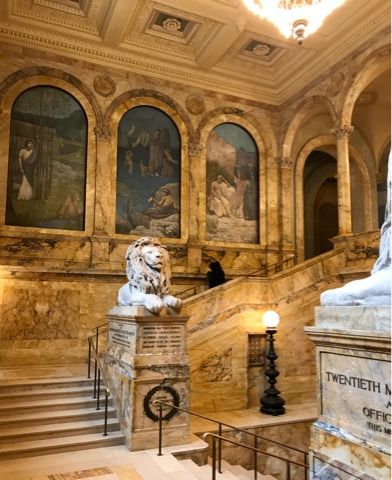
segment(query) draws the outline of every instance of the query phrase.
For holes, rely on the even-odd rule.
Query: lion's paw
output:
[[[159,313],[159,312],[163,307],[163,302],[157,295],[147,294],[145,296],[145,307],[150,311],[153,313]]]
[[[182,307],[182,301],[179,299],[175,297],[170,295],[167,295],[163,297],[163,302],[165,306],[171,307],[178,310]]]

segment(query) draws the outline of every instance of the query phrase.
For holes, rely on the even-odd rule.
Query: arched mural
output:
[[[180,238],[180,185],[181,161],[181,142],[178,130],[174,122],[162,111],[154,107],[146,106],[138,106],[131,109],[123,115],[118,128],[117,157],[116,231],[116,233],[145,235]]]
[[[244,128],[232,123],[224,123],[215,127],[208,137],[206,150],[207,164],[206,184],[207,192],[207,221],[206,236],[207,240],[231,242],[252,243],[258,243],[259,197],[258,150],[252,137]]]
[[[39,86],[28,89],[19,95],[13,105],[11,115],[6,211],[5,220],[6,225],[73,230],[84,230],[87,135],[87,122],[85,113],[82,107],[71,95],[60,89],[48,86]]]

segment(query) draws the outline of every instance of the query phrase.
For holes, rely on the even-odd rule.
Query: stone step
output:
[[[65,386],[61,388],[39,388],[30,390],[6,391],[0,391],[0,405],[9,402],[19,402],[47,398],[62,398],[80,396],[90,396],[92,399],[93,393],[93,384],[88,386]],[[100,391],[101,398],[103,398],[105,391],[101,386]]]
[[[34,440],[46,439],[56,437],[74,436],[78,435],[94,433],[99,433],[103,434],[104,428],[104,419],[100,418],[99,420],[94,420],[53,424],[52,423],[44,425],[41,424],[33,426],[9,428],[2,428],[0,431],[0,445],[7,443],[20,442]],[[109,418],[107,427],[108,431],[120,431],[120,424],[116,418]]]
[[[88,379],[85,377],[65,377],[67,378],[28,379],[1,380],[0,387],[0,393],[8,393],[18,391],[31,391],[35,389],[53,389],[75,387],[82,387],[93,386],[94,379]]]
[[[0,417],[4,415],[13,415],[37,412],[43,412],[48,411],[52,412],[56,410],[91,408],[96,408],[97,403],[96,399],[88,398],[78,396],[74,397],[49,399],[40,399],[15,402],[4,402],[0,404]],[[111,399],[109,399],[109,404],[111,404]],[[100,405],[103,406],[103,400]]]
[[[232,465],[222,459],[222,471],[228,471],[234,475],[241,480],[254,480],[255,476],[254,475],[254,470],[248,470],[243,467],[239,465]],[[272,476],[262,474],[258,472],[257,477],[258,480],[276,480],[276,478]]]
[[[202,466],[199,466],[189,459],[181,460],[180,463],[181,463],[200,480],[211,480],[212,476],[212,470],[211,466],[207,464]],[[216,471],[216,479],[227,480],[231,480],[230,477],[226,477],[223,472],[222,475]]]
[[[56,438],[38,440],[23,442],[15,442],[0,446],[0,460],[33,456],[50,454],[62,452],[67,452],[75,450],[99,448],[115,445],[122,445],[125,439],[122,432],[111,432],[106,438],[101,434],[89,434]]]
[[[103,418],[104,412],[103,404],[101,406],[101,410],[95,410],[95,408],[87,409],[78,409],[56,410],[52,412],[48,416],[48,411],[40,412],[30,412],[22,414],[20,413],[9,415],[4,415],[0,416],[0,429],[38,425],[44,425],[68,422],[85,421]],[[115,417],[115,409],[109,405],[108,412],[108,418],[112,418]]]

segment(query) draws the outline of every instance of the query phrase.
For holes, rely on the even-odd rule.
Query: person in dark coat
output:
[[[225,274],[219,262],[215,261],[210,263],[209,268],[211,269],[207,273],[208,287],[211,288],[222,284],[225,283]]]

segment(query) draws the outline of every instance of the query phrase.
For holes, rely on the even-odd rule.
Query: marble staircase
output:
[[[59,455],[48,455],[44,457],[36,457],[29,459],[21,459],[17,464],[15,460],[0,461],[0,479],[5,480],[73,480],[79,479],[88,480],[212,480],[212,472],[210,464],[199,466],[190,459],[178,460],[167,450],[162,456],[157,456],[157,450],[150,450],[135,452],[128,452],[125,446],[115,447],[96,449],[84,452],[67,453]],[[232,465],[222,461],[222,474],[216,473],[216,480],[254,480],[254,472],[237,465]],[[275,476],[258,474],[256,480],[276,480]]]
[[[73,378],[26,380],[6,382],[0,386],[0,459],[19,458],[27,456],[48,454],[58,452],[86,449],[123,444],[124,439],[110,399],[108,414],[108,436],[103,436],[104,420],[104,402],[101,400],[101,409],[96,411],[97,401],[92,398],[93,386],[93,381],[80,377]],[[105,396],[102,392],[101,399]]]

